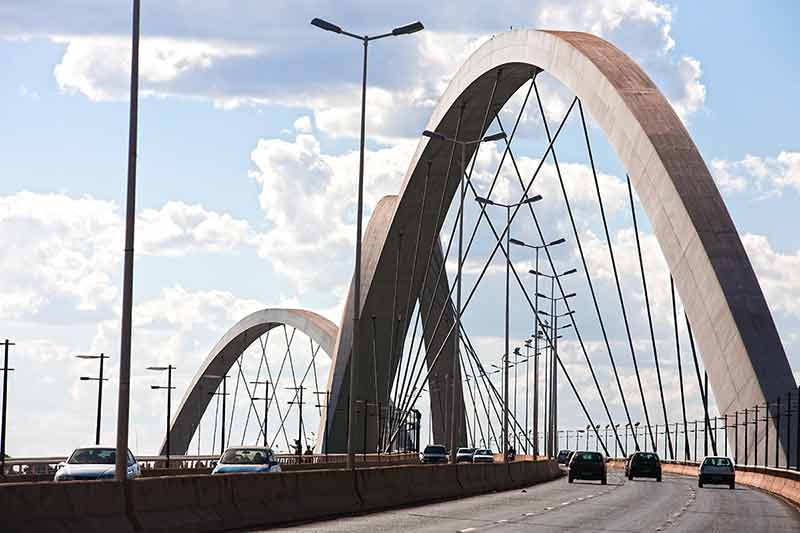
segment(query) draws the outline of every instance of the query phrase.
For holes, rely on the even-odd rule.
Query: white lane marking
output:
[[[467,533],[476,530],[476,528],[469,527],[471,528],[467,528],[460,530],[458,530],[458,533]]]
[[[545,511],[551,510],[554,508],[550,506],[544,508]]]

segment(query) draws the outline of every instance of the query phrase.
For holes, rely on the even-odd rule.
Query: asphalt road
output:
[[[391,532],[395,531],[476,533],[486,531],[501,533],[524,531],[558,532],[569,531],[603,531],[626,532],[653,531],[686,532],[800,532],[800,512],[781,500],[759,491],[740,485],[733,491],[722,485],[698,489],[695,479],[665,474],[662,484],[651,480],[628,481],[618,472],[609,473],[608,485],[602,486],[597,482],[576,481],[570,485],[565,478],[520,490],[516,490],[359,516],[348,517],[285,528],[277,531],[332,532]]]

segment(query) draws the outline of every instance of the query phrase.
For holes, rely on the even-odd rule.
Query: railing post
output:
[[[776,424],[776,432],[775,455],[775,468],[779,468],[780,463],[779,459],[780,443],[780,421],[781,415],[780,410],[781,406],[780,397],[779,395],[776,401],[776,414],[775,418]],[[788,467],[788,461],[787,464]]]

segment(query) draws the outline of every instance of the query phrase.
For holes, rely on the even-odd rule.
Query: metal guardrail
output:
[[[67,460],[67,457],[55,457],[15,458],[6,460],[4,481],[9,482],[42,481],[51,479],[57,470],[57,465]],[[300,469],[346,464],[347,454],[300,455],[292,454],[276,454],[277,462],[283,466],[296,466]],[[220,456],[216,455],[192,455],[170,456],[169,467],[169,475],[191,474],[196,472],[207,471]],[[374,454],[356,454],[356,465],[369,466],[413,463],[418,461],[419,455],[415,453]],[[141,456],[136,459],[144,472],[160,470],[166,470],[166,456]]]

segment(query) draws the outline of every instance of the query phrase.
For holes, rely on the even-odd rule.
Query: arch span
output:
[[[632,59],[607,41],[586,33],[531,30],[515,30],[495,36],[475,51],[452,79],[426,127],[464,140],[478,139],[483,133],[486,106],[494,113],[537,71],[546,71],[562,82],[577,96],[606,135],[628,172],[670,268],[700,349],[720,412],[731,412],[773,399],[796,386],[784,350],[760,287],[730,215],[704,161],[678,116],[653,82]],[[449,206],[458,188],[458,164],[447,175],[449,151],[439,142],[422,137],[403,183],[400,196],[385,230],[366,236],[363,260],[361,317],[377,316],[382,323],[390,324],[402,309],[391,305],[396,270],[398,293],[420,295],[422,276],[420,270],[411,280],[412,260],[395,267],[399,233],[412,234],[419,223],[423,227],[419,256],[425,258],[431,253],[432,237],[440,231],[443,220],[437,214],[435,198],[443,197]],[[332,400],[335,404],[346,398],[348,385],[344,379],[352,351],[352,323],[345,319],[336,348]],[[371,376],[367,356],[358,358],[357,397]],[[370,354],[371,337],[369,320],[361,320],[359,354]],[[422,201],[428,161],[431,166],[427,202]],[[760,424],[758,440],[763,440],[765,426]]]
[[[294,327],[307,335],[327,353],[332,355],[338,333],[338,327],[327,319],[311,311],[292,309],[268,308],[250,314],[231,327],[215,345],[192,380],[170,425],[171,444],[171,453],[177,455],[185,454],[202,416],[212,398],[209,393],[216,391],[222,378],[208,376],[225,376],[239,357],[254,341],[271,329],[283,325]],[[166,441],[161,448],[162,455],[166,450]]]

